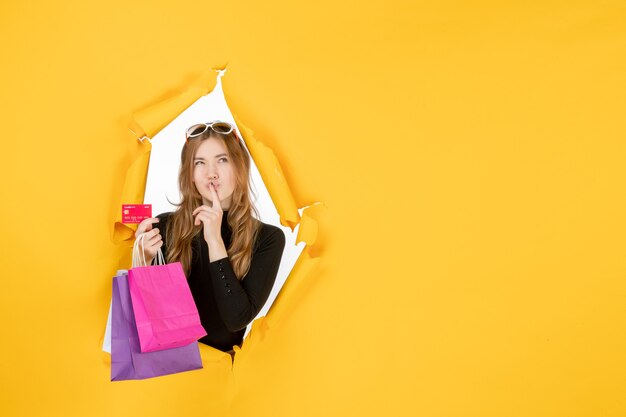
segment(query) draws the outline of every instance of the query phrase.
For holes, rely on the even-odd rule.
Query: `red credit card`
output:
[[[141,205],[122,205],[122,223],[127,224],[137,224],[147,218],[152,218],[152,204],[143,204]]]

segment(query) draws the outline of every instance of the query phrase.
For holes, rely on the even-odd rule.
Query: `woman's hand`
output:
[[[200,206],[193,211],[192,215],[195,216],[194,225],[198,225],[203,224],[204,232],[204,238],[208,245],[209,243],[221,241],[221,228],[223,212],[217,193],[213,185],[211,183],[210,188],[212,199],[212,207],[205,205]]]
[[[152,261],[163,244],[162,237],[158,228],[153,228],[153,224],[159,222],[159,218],[147,218],[140,223],[135,234],[136,239],[142,238],[141,237],[144,233],[143,242],[139,241],[139,248],[142,259],[146,258],[147,265],[151,265]]]

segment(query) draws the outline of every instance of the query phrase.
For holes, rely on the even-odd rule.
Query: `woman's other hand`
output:
[[[159,218],[147,218],[140,223],[135,234],[136,239],[141,238],[141,235],[146,235],[142,238],[144,242],[139,242],[140,257],[141,256],[146,259],[147,265],[151,265],[152,261],[163,244],[162,237],[158,228],[153,228],[153,224],[159,222]]]

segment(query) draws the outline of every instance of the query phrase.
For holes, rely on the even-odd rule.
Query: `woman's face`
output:
[[[235,185],[235,168],[227,149],[222,140],[213,138],[202,141],[197,150],[193,162],[193,181],[198,191],[203,199],[203,204],[208,205],[212,205],[211,191],[209,187],[211,183],[215,185],[222,209],[229,210]]]

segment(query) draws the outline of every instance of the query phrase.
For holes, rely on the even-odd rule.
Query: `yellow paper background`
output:
[[[3,199],[0,248],[2,255],[0,416],[254,415],[258,416],[379,415],[464,416],[625,416],[626,320],[624,116],[626,31],[624,2],[530,2],[514,5],[483,1],[443,2],[294,3],[290,2],[113,2],[105,4],[32,1],[0,4],[2,150],[0,157]],[[228,358],[203,349],[204,370],[141,381],[111,383],[99,347],[108,309],[111,278],[128,248],[111,241],[111,202],[119,198],[126,170],[144,149],[129,137],[127,116],[182,92],[208,69],[228,64],[223,91],[232,110],[277,157],[299,208],[322,200],[327,207],[316,240],[324,254],[289,314],[231,369]],[[256,327],[271,325],[271,315]]]

